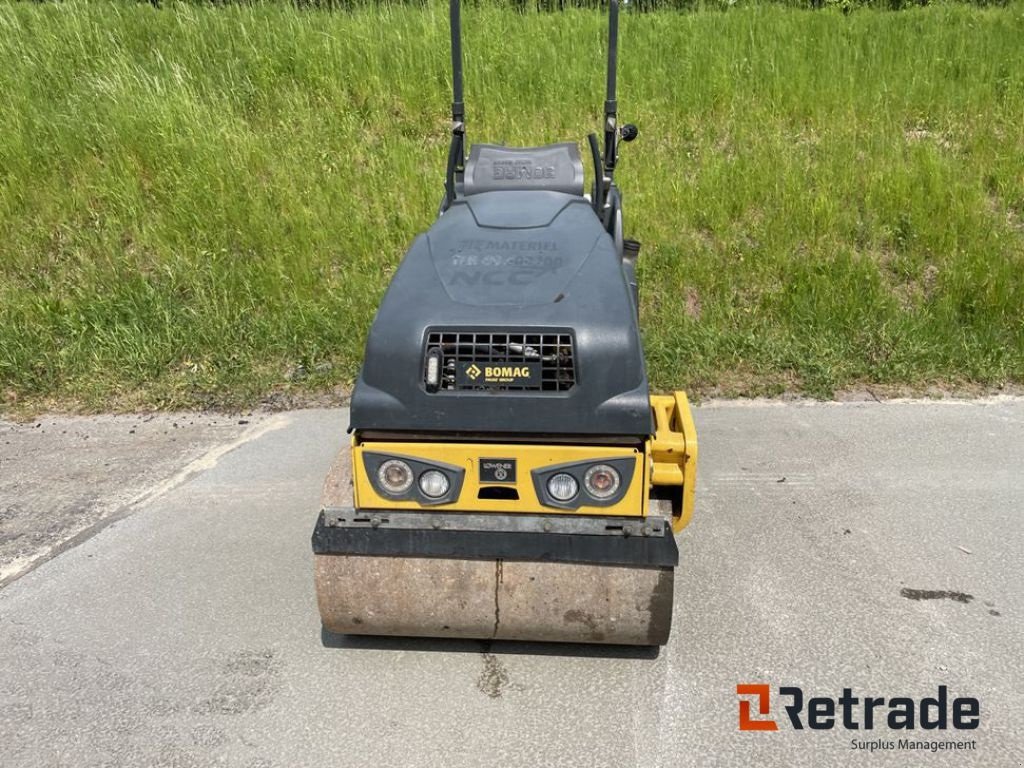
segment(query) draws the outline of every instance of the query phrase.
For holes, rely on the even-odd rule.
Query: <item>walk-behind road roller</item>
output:
[[[693,511],[697,442],[686,394],[649,395],[638,325],[637,242],[622,238],[622,198],[613,180],[619,143],[637,137],[634,125],[619,126],[616,113],[617,1],[611,0],[603,147],[594,133],[588,139],[594,179],[585,195],[583,161],[575,142],[522,149],[473,143],[466,158],[459,0],[451,0],[452,127],[443,200],[435,223],[415,240],[395,273],[369,332],[364,363],[351,400],[350,444],[326,479],[324,501],[313,536],[317,598],[324,629],[333,633],[661,645],[669,638],[678,550],[673,536],[686,526]]]

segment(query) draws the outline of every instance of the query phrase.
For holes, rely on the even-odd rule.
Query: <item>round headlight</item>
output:
[[[380,485],[389,494],[402,494],[409,489],[413,481],[413,474],[409,465],[404,461],[397,459],[390,459],[381,464],[377,472],[377,477]]]
[[[567,473],[558,473],[549,478],[547,482],[547,489],[550,495],[555,499],[562,502],[569,501],[577,495],[579,489],[577,480],[571,475]]]
[[[450,487],[450,483],[447,476],[439,470],[431,469],[421,474],[418,482],[420,490],[425,496],[432,498],[439,498],[448,493]]]
[[[621,480],[618,470],[606,464],[600,464],[589,467],[584,477],[584,485],[588,493],[595,498],[603,500],[614,496],[621,484]]]

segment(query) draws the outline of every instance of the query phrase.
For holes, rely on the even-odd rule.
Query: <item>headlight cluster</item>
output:
[[[461,468],[443,464],[429,463],[408,457],[401,457],[367,453],[364,458],[368,473],[373,480],[376,488],[382,495],[399,500],[414,499],[426,504],[450,502],[457,498],[462,482],[463,472]]]
[[[625,496],[636,470],[636,457],[621,456],[566,464],[550,465],[530,470],[538,501],[544,506],[571,509],[587,506],[602,507],[619,503]],[[398,454],[387,454],[368,451],[362,455],[366,472],[375,491],[384,498],[396,501],[413,501],[422,506],[449,504],[458,501],[466,472],[462,467]]]
[[[635,466],[633,458],[625,459],[610,459],[595,463],[584,463],[545,468],[533,471],[535,484],[540,499],[549,506],[574,508],[585,505],[596,506],[606,506],[618,502],[625,493]]]

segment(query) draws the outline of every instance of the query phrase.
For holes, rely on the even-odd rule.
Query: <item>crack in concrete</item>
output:
[[[496,639],[500,623],[500,614],[499,593],[500,585],[503,579],[503,562],[499,558],[495,563],[495,580],[494,603],[495,617],[494,626],[492,632],[492,637]]]

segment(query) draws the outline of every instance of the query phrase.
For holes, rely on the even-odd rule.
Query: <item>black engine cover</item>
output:
[[[585,198],[554,191],[493,191],[460,198],[411,246],[394,276],[371,327],[362,370],[351,400],[351,427],[360,430],[631,436],[650,435],[653,429],[643,357],[633,298],[615,245]],[[575,383],[565,391],[511,391],[493,388],[428,392],[424,382],[427,331],[543,332],[569,330],[574,338]]]

